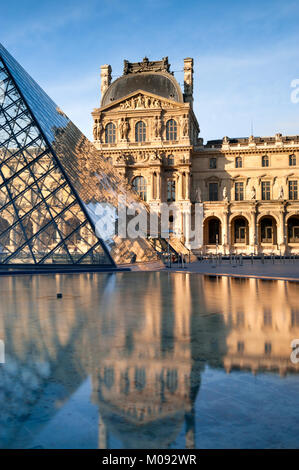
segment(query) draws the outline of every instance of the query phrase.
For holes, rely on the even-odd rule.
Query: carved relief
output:
[[[145,56],[142,62],[131,63],[127,60],[124,60],[124,75],[126,75],[130,73],[140,73],[150,71],[158,72],[160,71],[169,72],[170,66],[168,62],[168,57],[163,57],[161,61],[151,61],[146,57]]]
[[[165,102],[159,99],[148,96],[145,96],[141,94],[138,95],[127,100],[121,103],[120,104],[120,109],[142,109],[161,108],[163,103],[163,107],[171,108],[175,107],[174,106],[167,102]]]

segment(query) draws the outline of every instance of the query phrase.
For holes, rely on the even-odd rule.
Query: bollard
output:
[[[264,254],[263,252],[261,255],[261,261],[263,265],[265,261]]]
[[[253,254],[251,254],[251,263],[253,266]]]

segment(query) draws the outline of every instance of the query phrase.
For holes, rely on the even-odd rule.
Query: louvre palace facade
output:
[[[171,227],[188,247],[187,220],[191,220],[194,227],[195,207],[200,208],[201,222],[195,228],[199,231],[197,247],[192,246],[194,253],[288,254],[299,253],[299,202],[298,197],[299,161],[299,136],[284,136],[279,133],[272,137],[225,138],[204,143],[199,136],[199,125],[193,110],[193,58],[184,58],[184,89],[182,90],[171,69],[167,56],[160,61],[150,61],[145,57],[142,62],[132,63],[125,61],[123,75],[112,82],[112,70],[110,65],[102,65],[101,70],[101,106],[92,111],[94,142],[101,156],[108,160],[147,203],[153,211],[160,212],[161,204],[166,203],[176,207],[180,215],[174,219],[170,214],[170,225],[175,223],[177,227]]]

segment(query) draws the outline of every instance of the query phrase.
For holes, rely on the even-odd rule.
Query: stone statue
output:
[[[122,141],[125,137],[124,136],[124,126],[125,126],[124,122],[124,118],[121,118],[119,121],[119,128],[120,138]]]
[[[97,138],[101,143],[103,128],[102,122],[99,119],[98,121],[97,130]]]
[[[254,186],[252,186],[251,191],[251,199],[254,200],[256,199],[256,190]]]
[[[198,187],[196,190],[196,202],[202,202],[201,191],[200,187],[199,189]]]
[[[188,135],[189,127],[189,120],[187,115],[185,114],[181,120],[181,124],[182,134],[183,136],[187,136]]]
[[[96,119],[93,126],[93,136],[94,140],[98,140],[98,124],[97,119]]]
[[[141,98],[144,98],[140,95],[138,95],[137,101],[136,103],[136,107],[139,108],[143,107],[143,99]]]
[[[227,196],[227,190],[226,185],[223,189],[223,200],[227,201],[228,197]]]
[[[279,199],[282,200],[284,199],[284,190],[282,185],[280,188],[279,197]]]
[[[145,108],[150,108],[151,106],[151,99],[148,95],[147,97],[146,95],[144,103]]]
[[[123,140],[123,121],[122,117],[119,121],[119,125],[118,126],[121,140],[122,138]]]
[[[162,126],[160,117],[156,116],[154,121],[153,128],[154,132],[154,136],[155,138],[159,138],[161,136]]]
[[[127,141],[129,129],[129,124],[126,118],[124,118],[123,131],[124,139],[126,139]]]

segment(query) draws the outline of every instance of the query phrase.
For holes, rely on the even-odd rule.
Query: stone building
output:
[[[166,56],[160,61],[150,61],[146,58],[137,63],[124,62],[123,75],[112,82],[111,65],[101,66],[101,106],[92,112],[94,142],[101,155],[110,161],[154,211],[160,212],[162,202],[176,208],[179,214],[174,221],[170,212],[170,227],[195,253],[292,254],[299,252],[299,216],[298,183],[299,136],[283,136],[278,133],[273,137],[224,138],[203,143],[203,139],[199,137],[199,125],[193,110],[193,58],[184,58],[184,91],[180,86],[171,70]],[[189,232],[192,226],[197,232],[197,244],[190,243]],[[195,208],[200,216],[199,223],[195,219]]]

